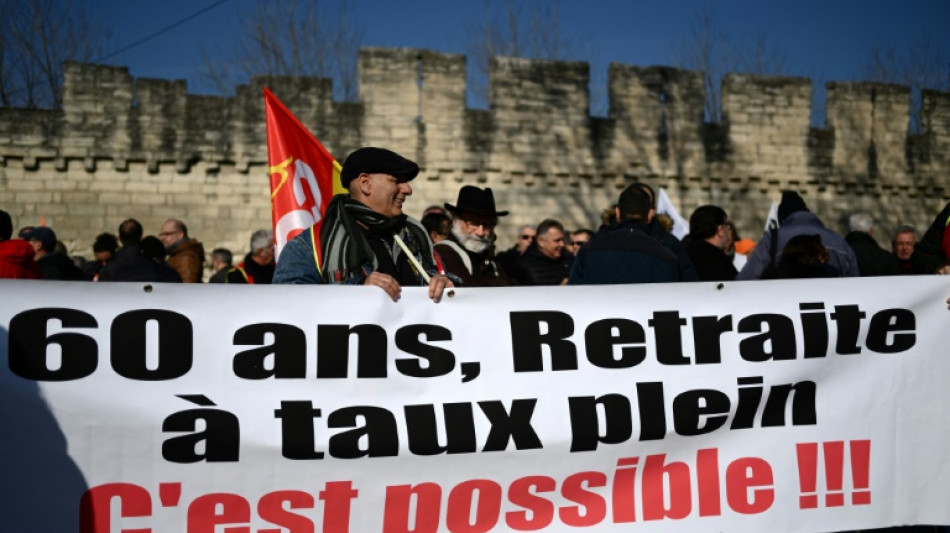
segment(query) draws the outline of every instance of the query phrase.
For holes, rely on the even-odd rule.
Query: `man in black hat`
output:
[[[452,214],[452,226],[448,238],[437,243],[434,248],[441,260],[446,271],[458,277],[465,286],[505,286],[514,284],[494,260],[494,242],[493,233],[499,217],[507,215],[509,211],[496,211],[493,195],[491,188],[481,189],[475,186],[465,185],[459,191],[457,205],[445,204],[445,208]]]
[[[288,284],[325,283],[374,285],[380,287],[396,302],[403,286],[428,286],[430,299],[439,302],[445,288],[453,286],[452,282],[438,271],[430,242],[425,230],[417,221],[408,218],[403,212],[403,203],[413,193],[409,183],[420,172],[417,164],[383,148],[365,147],[352,152],[344,163],[340,176],[342,185],[349,190],[349,194],[335,195],[326,210],[319,235],[315,235],[313,226],[287,243],[278,258],[273,284]]]
[[[760,279],[769,268],[779,265],[785,244],[794,237],[801,235],[818,235],[828,254],[827,264],[840,272],[842,277],[854,277],[860,275],[857,259],[853,250],[842,236],[827,228],[815,214],[809,211],[803,198],[796,191],[783,191],[782,199],[778,209],[779,229],[766,231],[749,259],[736,278],[740,280]]]

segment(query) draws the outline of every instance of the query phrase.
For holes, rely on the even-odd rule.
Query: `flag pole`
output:
[[[427,285],[431,282],[431,278],[399,235],[394,233],[393,236],[396,243],[403,251],[406,255],[408,259],[415,269],[420,272]],[[446,293],[450,298],[454,296],[454,290],[450,290]]]

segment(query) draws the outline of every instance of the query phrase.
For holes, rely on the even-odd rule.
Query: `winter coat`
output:
[[[180,241],[175,245],[169,253],[167,260],[167,264],[179,274],[183,283],[201,283],[203,274],[204,252],[203,245],[195,239],[191,238]]]
[[[840,271],[842,277],[855,277],[860,275],[857,259],[854,252],[842,236],[826,228],[817,216],[809,211],[796,211],[786,217],[777,231],[776,256],[773,263],[771,242],[772,232],[766,231],[737,277],[738,280],[760,279],[768,267],[773,264],[776,266],[780,263],[782,252],[787,242],[793,237],[800,235],[819,235],[822,243],[829,255],[828,265]]]
[[[0,241],[0,278],[7,279],[40,279],[41,275],[39,266],[34,260],[34,249],[30,243],[21,239],[12,239],[8,240]]]
[[[899,275],[900,268],[894,255],[880,247],[871,235],[865,232],[856,231],[846,234],[845,239],[851,247],[855,254],[858,262],[860,275],[865,277]]]
[[[683,281],[677,255],[648,233],[648,226],[638,219],[628,219],[602,229],[592,237],[589,243],[580,249],[571,269],[569,280],[570,285],[647,283]]]

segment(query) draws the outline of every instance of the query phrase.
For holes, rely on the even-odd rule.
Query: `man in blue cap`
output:
[[[409,182],[419,173],[419,167],[413,162],[389,150],[366,146],[351,153],[345,161],[340,175],[342,184],[350,193],[335,195],[327,208],[319,235],[315,235],[313,226],[288,242],[281,252],[273,278],[273,284],[294,284],[321,283],[374,285],[380,287],[396,302],[399,298],[402,286],[428,286],[430,298],[436,302],[441,300],[444,288],[454,286],[447,277],[439,272],[427,233],[420,223],[403,214],[403,204],[413,192]]]
[[[23,238],[33,246],[35,254],[34,258],[40,267],[42,279],[53,280],[80,280],[83,272],[76,266],[68,256],[56,250],[57,238],[55,232],[48,227],[38,226],[30,229],[24,233]]]

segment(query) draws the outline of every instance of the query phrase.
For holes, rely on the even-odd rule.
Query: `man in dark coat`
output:
[[[901,225],[895,231],[891,242],[892,250],[892,254],[896,261],[901,274],[921,274],[925,273],[917,270],[913,263],[913,257],[917,236],[915,228],[909,225]]]
[[[24,235],[24,240],[28,241],[33,246],[35,253],[34,257],[40,268],[42,279],[51,280],[61,280],[76,281],[82,279],[82,272],[66,254],[56,250],[57,238],[55,232],[47,227],[38,226],[31,229]]]
[[[677,256],[678,260],[679,277],[680,281],[698,281],[699,277],[686,249],[684,244],[675,236],[668,231],[660,222],[658,216],[654,216],[647,222],[647,233],[661,244],[672,252]],[[651,199],[651,206],[654,211],[656,210],[656,195],[652,188],[647,183],[635,183],[630,186],[636,186],[642,189]]]
[[[899,266],[893,255],[880,247],[871,234],[873,227],[873,219],[870,214],[858,212],[851,215],[849,219],[849,233],[844,237],[854,252],[858,262],[858,268],[861,276],[884,276],[900,274]]]
[[[224,279],[224,283],[245,284],[271,284],[275,269],[274,256],[275,243],[272,230],[260,229],[253,232],[250,241],[250,252],[245,256],[244,260],[235,267],[229,269]]]
[[[456,206],[446,202],[445,207],[452,215],[452,224],[449,236],[434,245],[434,250],[439,257],[445,270],[459,278],[464,286],[482,287],[511,285],[512,281],[498,265],[493,256],[493,233],[499,217],[507,215],[509,211],[497,211],[491,188],[482,189],[467,184],[460,189]]]
[[[677,256],[649,233],[649,221],[655,216],[651,197],[644,188],[635,184],[627,187],[621,194],[616,209],[617,221],[595,234],[587,245],[580,248],[570,272],[569,285],[650,283],[683,281]]]
[[[707,281],[730,281],[735,279],[738,273],[731,258],[727,255],[725,250],[732,244],[732,232],[728,225],[728,217],[726,213],[721,207],[713,205],[705,205],[696,209],[690,216],[690,232],[684,241],[692,263],[698,273],[700,280]]]
[[[513,267],[513,276],[520,285],[562,285],[567,283],[573,257],[566,253],[564,240],[565,234],[563,225],[559,221],[547,218],[538,225],[536,239],[524,252]]]
[[[514,265],[528,247],[533,243],[536,236],[536,227],[532,224],[527,224],[520,227],[518,231],[518,236],[515,244],[510,248],[497,254],[496,258],[496,262],[510,277],[514,269]]]
[[[118,231],[118,238],[121,246],[116,252],[112,260],[100,270],[99,274],[98,281],[117,281],[119,271],[125,268],[132,263],[138,263],[140,259],[140,246],[143,236],[143,227],[136,219],[125,219],[119,226]]]

